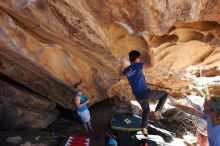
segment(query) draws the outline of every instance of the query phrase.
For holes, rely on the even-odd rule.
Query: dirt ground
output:
[[[45,146],[64,146],[69,136],[74,136],[74,135],[78,136],[89,137],[90,139],[90,146],[105,146],[105,130],[109,128],[110,126],[112,115],[115,113],[126,113],[132,110],[129,104],[124,102],[119,101],[116,99],[110,99],[97,104],[90,108],[90,110],[92,121],[92,126],[94,131],[90,133],[86,133],[80,121],[75,118],[72,111],[65,110],[61,108],[57,108],[60,110],[61,114],[60,118],[50,126],[45,129],[39,130],[29,130],[7,131],[0,131],[0,146],[19,146],[27,142],[31,142],[32,144],[36,144],[36,146],[41,146],[38,144],[45,144]],[[189,132],[195,133],[195,127],[187,117],[175,121],[163,120],[159,122],[155,122],[154,125],[175,133],[177,137],[182,138],[181,136]],[[24,139],[20,143],[14,144],[5,142],[8,137],[13,137],[15,136],[20,136]],[[163,115],[168,119],[174,115],[176,111],[172,111],[172,110]]]

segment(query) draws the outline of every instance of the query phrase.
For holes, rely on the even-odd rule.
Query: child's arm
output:
[[[196,109],[189,107],[178,104],[174,98],[170,96],[169,97],[171,105],[176,106],[174,107],[178,108],[184,112],[186,112],[187,113],[201,118],[204,114],[201,112],[196,110]]]

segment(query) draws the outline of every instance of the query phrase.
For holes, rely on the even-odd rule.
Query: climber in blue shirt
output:
[[[147,54],[148,57],[146,62],[141,62],[140,60],[141,54],[137,50],[133,50],[129,53],[130,65],[124,69],[124,64],[122,61],[119,70],[119,74],[122,75],[126,75],[127,78],[131,87],[133,95],[134,95],[141,106],[142,108],[142,133],[146,135],[147,135],[147,130],[148,118],[150,110],[149,104],[149,100],[159,100],[159,101],[156,108],[154,113],[157,117],[161,117],[160,112],[162,109],[167,99],[168,94],[166,91],[158,90],[150,90],[145,80],[145,77],[143,71],[144,67],[146,69],[153,67],[154,63],[153,54],[151,48],[149,48]]]

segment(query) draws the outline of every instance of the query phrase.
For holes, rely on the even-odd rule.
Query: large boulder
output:
[[[168,42],[176,45],[161,48],[155,55],[157,61],[155,70],[146,71],[147,78],[152,81],[148,83],[154,86],[164,88],[173,88],[179,91],[179,89],[187,86],[188,82],[180,79],[178,75],[174,74],[172,70],[181,70],[190,65],[198,65],[208,58],[206,65],[217,65],[218,61],[214,59],[210,59],[210,53],[213,57],[219,53],[211,54],[214,49],[208,44],[207,40],[212,40],[211,45],[216,43],[218,29],[220,20],[219,13],[220,2],[216,0],[193,1],[189,0],[181,0],[157,1],[153,0],[129,1],[125,0],[117,1],[113,0],[103,1],[98,0],[88,1],[84,0],[78,1],[62,1],[24,0],[20,1],[12,0],[1,0],[0,5],[0,72],[36,92],[48,98],[66,108],[74,109],[74,106],[70,104],[71,97],[73,90],[71,85],[75,83],[81,78],[85,83],[86,88],[85,92],[88,97],[92,95],[96,97],[91,104],[108,99],[109,95],[126,97],[126,92],[120,91],[113,89],[119,81],[118,70],[120,58],[126,57],[128,52],[132,49],[140,50],[144,55],[150,43],[141,36],[148,35],[154,36],[153,43],[156,50]],[[179,42],[169,38],[169,33],[180,27],[186,27],[192,30],[183,31],[189,34]],[[212,39],[205,39],[205,32],[199,31],[208,31],[216,38]],[[187,22],[191,22],[186,26],[182,25]],[[193,21],[199,21],[194,24]],[[155,37],[160,34],[159,38]],[[208,21],[216,21],[211,23]],[[202,40],[206,40],[205,44]]]
[[[15,83],[17,82],[11,82],[11,83],[4,81],[0,81],[0,89],[1,87],[0,94],[0,129],[3,130],[21,129],[26,128],[44,128],[46,127],[56,120],[59,114],[59,112],[55,109],[56,105],[55,103],[38,94],[35,93],[21,86],[17,86],[20,85]],[[3,78],[8,81],[5,77],[1,76],[1,78]]]
[[[17,85],[3,81],[0,80],[0,89],[1,87],[0,94],[0,99],[2,103],[8,103],[16,105],[19,105],[30,109],[30,108],[34,109],[47,111],[54,110],[57,104],[47,99],[40,95],[30,91],[27,89],[20,87]]]

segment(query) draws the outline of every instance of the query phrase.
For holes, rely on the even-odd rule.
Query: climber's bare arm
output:
[[[173,107],[174,106],[179,109],[182,110],[182,111],[187,113],[198,117],[201,117],[205,114],[193,108],[178,104],[175,98],[174,98],[170,96],[169,97],[170,103]]]
[[[154,57],[152,47],[149,46],[149,48],[147,52],[147,59],[145,64],[144,62],[144,66],[145,70],[147,68],[152,68],[154,66],[155,62],[154,61]]]
[[[196,110],[196,109],[189,107],[178,104],[177,103],[176,107],[183,111],[187,113],[201,118],[201,117],[205,114],[201,112]]]
[[[121,76],[125,75],[123,73],[124,68],[124,64],[122,60],[120,62],[119,71],[119,75]]]

